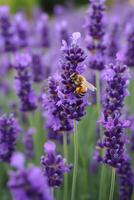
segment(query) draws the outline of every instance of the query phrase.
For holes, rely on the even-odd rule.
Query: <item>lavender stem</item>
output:
[[[101,115],[101,106],[100,91],[100,75],[99,73],[101,72],[97,71],[96,72],[96,86],[97,90],[96,94],[97,100],[97,115],[98,121]],[[102,200],[104,196],[105,192],[104,194],[103,188],[104,189],[105,173],[105,167],[103,164],[101,168],[100,183],[99,198],[99,200]],[[100,137],[101,141],[103,137],[103,133],[102,128],[103,127],[99,126],[100,133]],[[102,155],[104,154],[104,150],[102,150]]]
[[[68,174],[67,172],[64,176],[64,200],[68,200]],[[64,155],[64,156],[66,159],[67,161],[68,159],[68,155],[67,142],[67,133],[64,133],[63,140]]]
[[[97,91],[96,91],[97,105],[97,117],[98,119],[96,120],[99,120],[101,113],[101,105],[100,92],[100,78],[99,71],[96,71],[96,85]],[[102,136],[103,132],[101,130],[101,126],[100,128],[100,137],[102,140],[103,134]]]
[[[78,138],[77,123],[75,119],[74,121],[74,165],[73,176],[72,187],[71,200],[74,200],[75,198],[75,196],[76,182],[78,170]]]
[[[111,182],[110,192],[109,199],[109,200],[113,200],[114,198],[114,193],[115,179],[115,168],[112,168]]]

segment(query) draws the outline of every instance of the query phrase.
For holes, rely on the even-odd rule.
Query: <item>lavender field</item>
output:
[[[9,1],[6,6],[0,3],[0,200],[134,200],[134,82],[134,1],[117,0],[113,2],[104,0],[87,0],[87,4],[79,7],[74,5],[74,1],[66,1],[65,5],[56,4],[53,8],[45,11],[38,5],[36,0],[30,1],[22,9],[18,1],[15,6]]]

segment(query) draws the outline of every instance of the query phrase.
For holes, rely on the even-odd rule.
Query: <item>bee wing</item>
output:
[[[93,85],[90,83],[86,81],[86,85],[88,89],[94,92],[97,88]]]

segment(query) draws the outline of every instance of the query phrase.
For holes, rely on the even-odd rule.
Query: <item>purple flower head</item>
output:
[[[10,8],[7,6],[4,6],[0,7],[0,25],[1,35],[3,39],[3,44],[4,48],[3,50],[4,52],[8,52],[15,51],[16,49],[16,37],[14,27],[11,20],[10,12]]]
[[[60,39],[61,43],[63,40],[66,41],[67,44],[71,43],[70,42],[70,38],[69,34],[67,21],[64,20],[59,23],[57,23],[56,27],[59,34]]]
[[[81,36],[82,35],[78,32],[72,34],[71,40],[71,44],[69,45],[64,41],[63,40],[63,45],[61,49],[63,53],[63,55],[61,63],[61,67],[62,69],[61,74],[62,84],[60,89],[62,93],[61,93],[63,97],[61,102],[63,107],[64,107],[65,112],[68,114],[68,118],[73,119],[75,119],[79,121],[85,114],[85,108],[88,104],[88,91],[87,93],[88,88],[86,86],[87,82],[85,78],[84,78],[81,73],[85,68],[85,64],[82,62],[85,61],[85,56],[84,52],[80,46],[79,45]]]
[[[88,31],[87,39],[87,49],[88,49],[90,53],[89,58],[89,67],[96,70],[100,70],[104,69],[105,61],[105,51],[106,47],[104,39],[105,33],[105,21],[104,23],[105,18],[104,11],[105,11],[105,7],[104,2],[106,1],[95,0],[97,1],[92,0],[90,5],[89,14],[88,19],[87,17],[86,27]]]
[[[127,152],[126,155],[124,152],[124,159],[121,165],[118,167],[117,172],[120,178],[120,199],[123,200],[130,199],[132,198],[134,183],[134,174],[132,170],[131,163],[130,157],[129,159]]]
[[[49,186],[52,187],[56,188],[62,185],[63,181],[63,179],[64,173],[68,173],[70,171],[71,167],[71,165],[67,165],[66,162],[66,160],[60,155],[56,153],[56,146],[53,142],[49,141],[44,145],[44,147],[46,155],[41,157],[41,161],[42,167],[44,174],[48,179]]]
[[[116,18],[113,17],[111,22],[110,25],[107,35],[107,52],[108,60],[113,62],[115,60],[117,52],[119,51],[121,42],[120,31],[121,31],[120,28],[121,30],[120,25],[119,19],[120,21],[120,19],[116,17]]]
[[[10,7],[8,6],[1,6],[0,9],[0,18],[4,19],[2,18],[6,17],[9,17],[10,15]]]
[[[49,30],[50,32],[49,27],[49,22],[48,15],[43,13],[44,14],[41,14],[37,22],[37,33],[39,36],[39,46],[45,47],[46,48],[50,47],[50,35]]]
[[[40,52],[33,52],[32,55],[32,70],[33,78],[34,82],[35,82],[39,83],[43,81],[44,78],[45,80],[46,74],[44,73],[44,69],[43,54]]]
[[[28,21],[25,16],[24,13],[20,12],[15,15],[15,20],[14,18],[15,22],[15,29],[17,33],[18,41],[18,48],[24,48],[28,46],[29,44],[29,39],[28,41],[29,37],[29,26]]]
[[[44,148],[45,153],[49,154],[50,152],[50,154],[55,152],[56,150],[56,144],[51,141],[47,141],[49,142],[45,143]]]
[[[23,169],[25,165],[25,161],[26,161],[24,154],[20,152],[16,152],[12,155],[11,159],[11,163],[10,163],[12,167],[14,167],[18,169]]]
[[[16,118],[11,114],[10,115],[4,114],[1,116],[0,117],[0,162],[10,162],[11,157],[16,147],[16,143],[18,138],[21,131],[21,129]]]
[[[16,80],[17,93],[20,98],[20,110],[24,112],[31,111],[35,110],[37,106],[37,98],[32,88],[31,79],[31,75],[29,71],[29,66],[31,59],[28,54],[21,54],[16,56],[16,61],[15,66],[17,73],[16,78],[15,76]]]
[[[55,74],[55,76],[49,78],[48,83],[48,87],[46,88],[44,88],[44,90],[42,94],[42,106],[44,115],[47,120],[46,126],[47,128],[48,134],[48,138],[50,139],[54,139],[60,142],[61,144],[63,141],[63,134],[67,134],[68,138],[69,137],[69,133],[73,130],[73,121],[69,119],[67,114],[64,110],[64,108],[62,104],[62,100],[63,94],[59,91],[60,78],[59,76]]]
[[[103,118],[101,122],[104,128],[104,132],[105,136],[104,140],[104,144],[103,144],[106,149],[106,153],[104,158],[104,162],[114,167],[118,167],[122,162],[124,150],[124,146],[126,143],[124,135],[124,128],[126,128],[126,121],[123,121],[121,117],[122,113],[122,109],[124,104],[124,100],[128,93],[127,87],[129,82],[128,80],[129,78],[127,66],[123,65],[122,61],[121,60],[121,55],[118,55],[118,58],[115,64],[111,64],[107,67],[105,71],[106,73],[105,78],[107,82],[105,99],[103,104],[104,108],[103,114]]]
[[[130,125],[129,121],[124,119],[122,115],[122,111],[124,104],[125,97],[129,94],[127,88],[129,81],[128,67],[127,66],[123,64],[122,60],[123,58],[122,54],[118,54],[117,59],[115,64],[110,64],[106,70],[106,77],[105,75],[106,83],[106,92],[103,105],[104,107],[103,113],[101,121],[100,121],[103,126],[104,130],[104,136],[103,140],[99,143],[98,141],[98,144],[100,147],[105,149],[105,154],[102,160],[105,164],[107,164],[116,169],[120,179],[120,199],[123,200],[127,199],[131,199],[133,185],[132,181],[133,173],[131,167],[131,163],[129,159],[128,158],[128,154],[126,149],[126,145],[128,142],[128,140],[125,133],[125,128],[126,128]]]
[[[25,147],[25,154],[28,160],[29,159],[33,159],[35,154],[34,149],[34,144],[33,135],[34,135],[36,130],[33,128],[29,128],[25,134],[23,138],[23,143]]]
[[[17,69],[21,68],[25,68],[29,67],[29,66],[31,63],[31,58],[29,54],[17,54],[16,57],[16,67]]]
[[[131,22],[131,24],[128,24],[126,30],[127,28],[126,33],[126,41],[127,39],[125,50],[125,62],[129,67],[133,67],[134,65],[134,26]]]
[[[51,194],[50,189],[48,185],[46,177],[43,177],[41,169],[38,167],[33,166],[29,168],[20,168],[15,171],[10,172],[10,178],[8,182],[8,186],[11,192],[13,199],[16,200],[54,200],[54,199]]]

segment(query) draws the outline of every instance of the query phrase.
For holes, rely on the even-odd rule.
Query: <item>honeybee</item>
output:
[[[96,87],[92,85],[92,84],[87,81],[85,77],[77,73],[73,73],[70,77],[72,81],[75,85],[76,86],[75,93],[79,95],[78,96],[82,97],[85,96],[86,93],[88,89],[94,92],[96,89]]]

